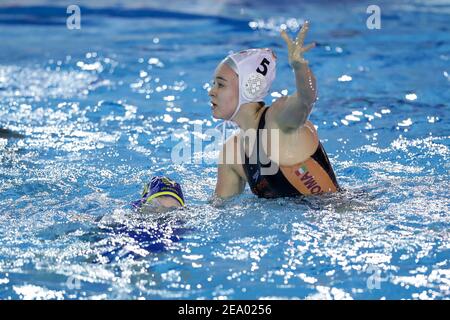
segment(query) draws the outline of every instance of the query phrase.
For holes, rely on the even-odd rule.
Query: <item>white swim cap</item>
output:
[[[228,56],[224,61],[230,59],[234,62],[235,66],[231,66],[238,76],[239,80],[239,101],[235,111],[228,121],[232,121],[237,114],[242,104],[252,102],[261,102],[267,94],[276,75],[276,57],[272,50],[267,48],[262,49],[248,49]]]

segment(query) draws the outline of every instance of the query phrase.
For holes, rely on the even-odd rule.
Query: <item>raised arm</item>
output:
[[[280,34],[287,44],[288,48],[288,53],[289,63],[294,71],[297,91],[293,95],[289,96],[281,106],[274,111],[273,117],[279,128],[283,131],[289,131],[294,130],[304,125],[311,111],[317,96],[316,91],[316,80],[311,70],[308,65],[308,61],[304,59],[303,54],[315,46],[315,43],[304,46],[304,40],[309,27],[309,22],[305,22],[298,34],[296,40],[292,41],[284,30]]]

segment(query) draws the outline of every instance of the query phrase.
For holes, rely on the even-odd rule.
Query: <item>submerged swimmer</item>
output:
[[[152,216],[160,219],[147,219],[148,216],[140,215],[131,217],[127,216],[126,222],[119,218],[119,221],[109,215],[103,218],[99,227],[103,235],[106,235],[110,240],[104,250],[94,261],[102,263],[116,261],[127,258],[139,259],[151,252],[158,252],[165,251],[172,243],[180,241],[182,237],[189,229],[183,226],[183,221],[178,218],[174,220],[164,219],[164,215],[160,215],[157,213],[164,213],[177,208],[181,208],[185,206],[184,197],[180,185],[176,182],[166,177],[157,176],[152,178],[150,182],[145,184],[141,198],[131,203],[131,206],[140,214],[157,214]],[[144,216],[143,220],[139,219]],[[123,239],[127,239],[124,243]]]
[[[215,118],[233,122],[238,125],[241,131],[226,141],[220,155],[215,196],[224,199],[242,193],[247,181],[253,193],[259,197],[270,198],[317,194],[339,191],[339,187],[334,172],[314,126],[308,119],[316,98],[316,80],[302,54],[315,47],[315,43],[304,46],[304,41],[309,25],[306,21],[294,42],[283,30],[281,34],[288,47],[289,63],[295,74],[297,92],[290,96],[277,99],[270,108],[264,106],[263,99],[268,93],[276,71],[276,57],[270,49],[252,49],[229,55],[216,68],[213,86],[209,92],[211,99],[212,111]],[[245,141],[245,132],[251,129],[258,129],[253,146]],[[278,139],[262,139],[261,130],[277,131]],[[275,164],[277,169],[271,173],[266,169]],[[230,153],[237,156],[228,157]],[[276,149],[274,143],[279,143]]]
[[[133,208],[142,212],[161,212],[185,206],[184,196],[180,185],[176,182],[167,177],[156,176],[151,179],[151,181],[145,184],[141,197],[142,198],[131,203]]]

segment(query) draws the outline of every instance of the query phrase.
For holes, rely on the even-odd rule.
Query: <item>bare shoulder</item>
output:
[[[266,120],[268,125],[270,121],[271,122],[275,123],[274,119],[275,115],[281,111],[284,107],[286,104],[289,97],[288,96],[284,96],[275,100],[269,108],[267,113]]]

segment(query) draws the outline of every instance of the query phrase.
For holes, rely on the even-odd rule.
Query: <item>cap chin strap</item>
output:
[[[238,104],[237,108],[236,109],[230,118],[224,121],[231,121],[229,122],[233,121],[234,117],[235,118],[239,111],[242,105],[243,104]]]

